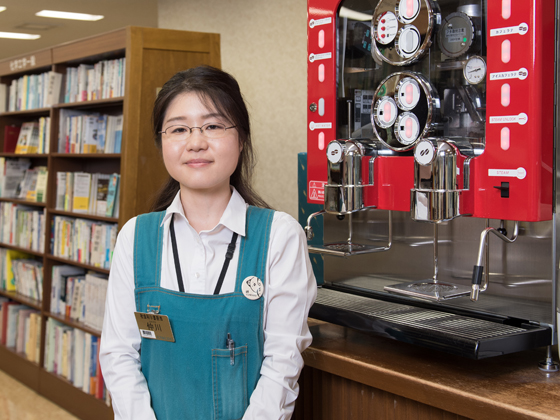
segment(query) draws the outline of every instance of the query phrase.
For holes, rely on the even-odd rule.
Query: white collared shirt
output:
[[[311,344],[311,336],[307,324],[308,312],[316,297],[316,284],[308,254],[305,235],[298,222],[286,213],[275,212],[272,224],[266,270],[264,317],[264,356],[260,378],[250,400],[250,404],[243,419],[290,419],[298,392],[297,380],[303,366],[302,351]],[[105,382],[112,396],[115,419],[154,420],[155,416],[150,403],[150,397],[145,378],[141,371],[139,352],[141,339],[134,315],[136,309],[134,291],[133,250],[136,217],[124,225],[117,239],[110,272],[100,352],[99,356]],[[211,230],[197,233],[185,217],[179,192],[167,210],[163,222],[164,228],[162,258],[161,287],[178,291],[178,286],[169,231],[169,223],[173,214],[181,270],[186,293],[213,294],[233,232],[244,237],[247,205],[239,193],[233,188],[232,196],[218,224]],[[238,245],[226,275],[220,293],[230,293],[234,291],[237,271],[239,246]]]

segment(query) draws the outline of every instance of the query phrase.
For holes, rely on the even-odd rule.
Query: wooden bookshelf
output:
[[[36,391],[82,419],[113,419],[112,410],[105,402],[83,392],[66,379],[44,370],[46,321],[50,318],[97,336],[100,332],[82,323],[61,315],[50,313],[50,302],[53,266],[63,264],[72,265],[108,275],[109,270],[84,264],[54,256],[51,249],[51,226],[54,216],[65,216],[118,224],[119,229],[132,217],[148,211],[155,194],[167,177],[160,154],[155,147],[151,133],[151,112],[158,88],[178,71],[204,64],[220,67],[220,37],[216,34],[135,27],[128,27],[0,61],[0,82],[6,84],[27,74],[38,74],[50,71],[65,74],[68,67],[75,67],[82,63],[93,64],[103,60],[126,58],[124,97],[69,103],[59,103],[47,108],[0,113],[0,153],[4,146],[4,126],[11,124],[20,125],[24,122],[46,116],[50,117],[50,149],[48,154],[22,155],[1,153],[0,157],[24,157],[32,160],[32,167],[42,165],[48,168],[46,203],[34,203],[3,197],[0,201],[33,206],[46,210],[45,253],[38,252],[0,243],[0,247],[27,252],[38,260],[42,260],[44,269],[43,301],[37,301],[15,293],[0,291],[0,295],[41,311],[42,324],[40,364],[33,363],[11,349],[0,346],[0,368]],[[123,128],[121,154],[72,154],[58,153],[59,116],[62,109],[89,110],[110,115],[123,114]],[[119,216],[110,218],[100,216],[55,210],[56,194],[56,175],[58,171],[71,172],[81,171],[93,173],[120,173]]]

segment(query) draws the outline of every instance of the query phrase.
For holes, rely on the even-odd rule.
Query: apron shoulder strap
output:
[[[134,267],[135,287],[159,286],[160,282],[162,257],[163,235],[163,230],[162,221],[165,215],[165,211],[143,214],[137,217],[136,222],[134,244]]]
[[[274,210],[260,208],[253,206],[249,206],[247,210],[246,231],[246,236],[241,238],[239,258],[236,283],[236,291],[241,293],[241,284],[244,279],[249,276],[255,276],[265,282],[266,265],[272,221],[274,216]]]

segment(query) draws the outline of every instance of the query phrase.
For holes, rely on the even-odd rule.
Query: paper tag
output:
[[[169,319],[166,315],[147,313],[135,312],[136,320],[142,337],[145,338],[158,340],[171,342],[175,342],[174,336],[172,330]]]
[[[264,291],[264,287],[262,281],[255,276],[249,276],[243,280],[241,288],[243,295],[250,300],[257,300],[262,296]]]

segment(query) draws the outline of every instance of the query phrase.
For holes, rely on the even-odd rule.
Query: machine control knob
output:
[[[431,141],[427,140],[423,140],[418,142],[414,149],[414,153],[415,161],[422,166],[426,166],[432,164],[435,159],[436,155],[436,146]]]
[[[418,119],[415,114],[409,112],[405,112],[399,116],[397,122],[395,126],[395,132],[397,139],[401,144],[406,145],[410,145],[416,141],[420,133],[420,124]]]
[[[384,96],[377,101],[374,107],[373,114],[375,121],[380,127],[387,128],[392,126],[397,118],[398,112],[397,106],[394,99],[388,96]]]
[[[421,43],[421,36],[419,30],[413,25],[407,25],[398,32],[395,42],[396,52],[402,57],[406,59],[415,56],[420,47]]]
[[[329,143],[327,147],[327,157],[330,162],[334,164],[341,162],[343,158],[344,153],[344,149],[343,145],[339,142],[335,140]]]
[[[406,24],[410,23],[415,20],[418,16],[420,12],[421,7],[420,0],[400,0],[400,1],[396,8],[397,16],[398,20]]]

